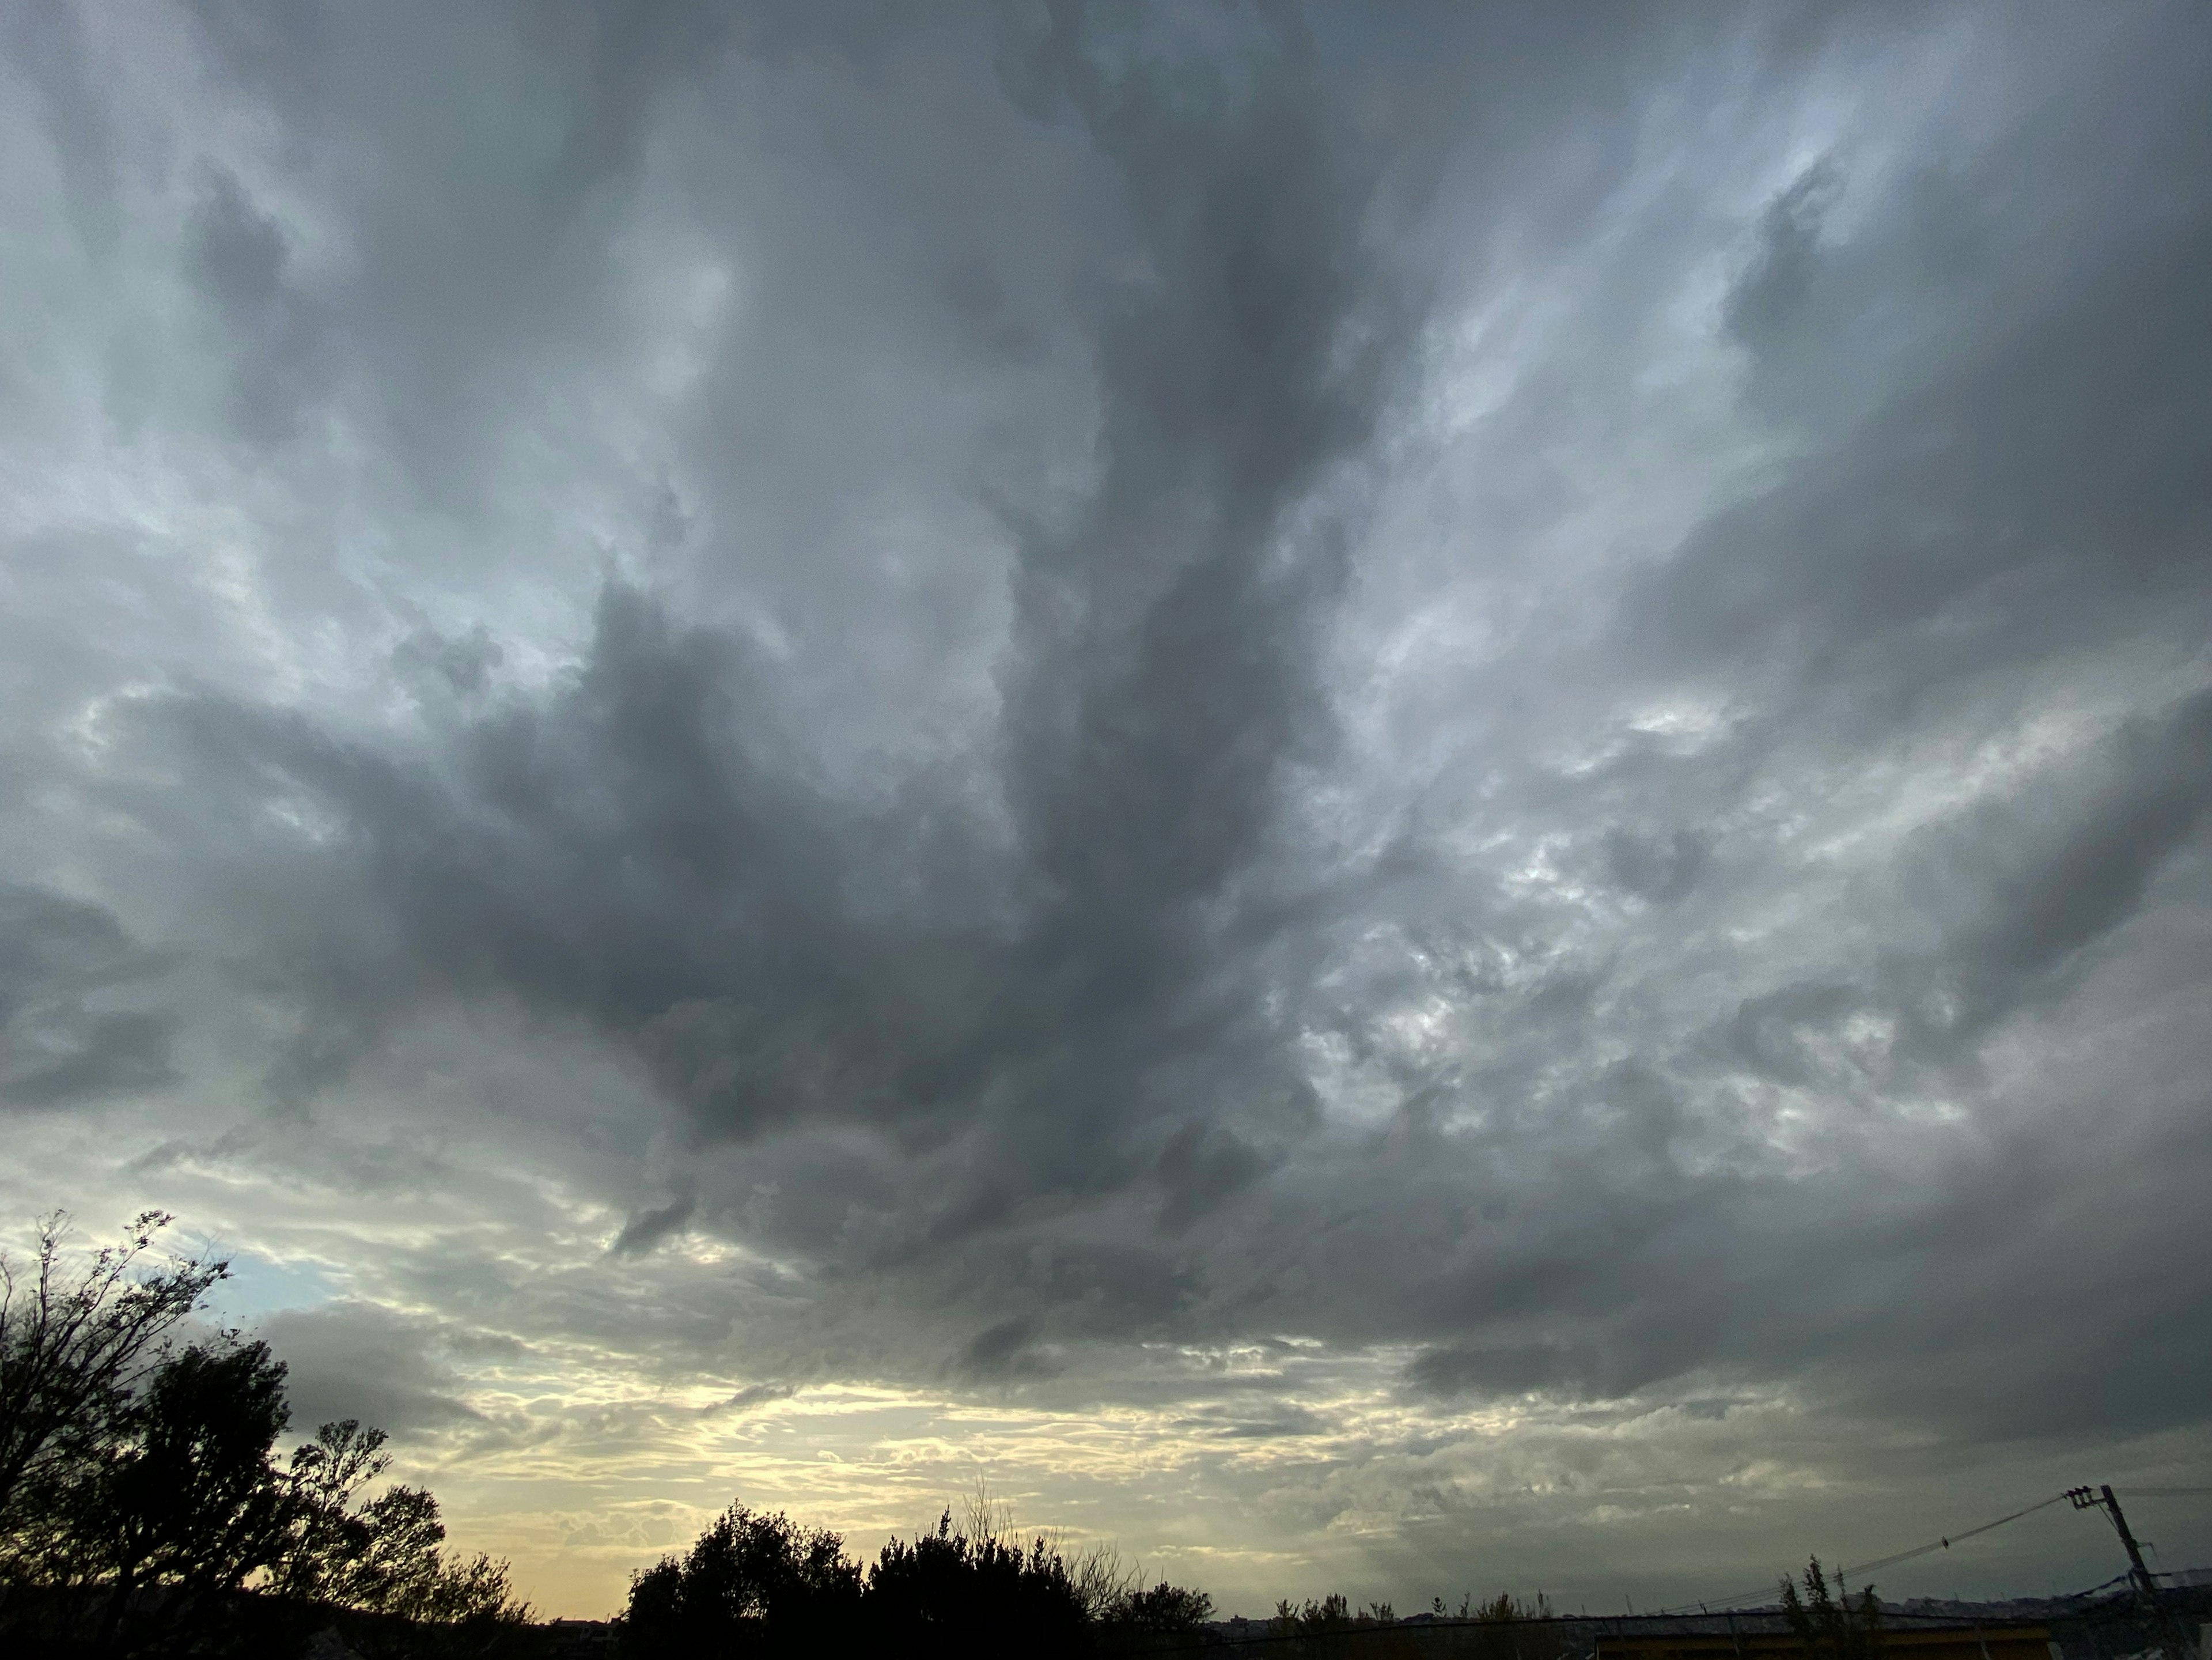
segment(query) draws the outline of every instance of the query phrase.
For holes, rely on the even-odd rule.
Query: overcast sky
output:
[[[1866,1561],[2082,1482],[2212,1481],[2212,18],[2198,5],[1278,8],[21,1],[0,20],[0,1195],[10,1241],[58,1204],[96,1236],[151,1204],[238,1262],[224,1307],[290,1360],[300,1428],[343,1412],[386,1424],[467,1546],[509,1554],[541,1610],[604,1614],[639,1567],[734,1497],[843,1528],[869,1553],[986,1476],[1024,1521],[1102,1539],[1245,1613],[1331,1590],[1410,1605],[1507,1589],[1607,1608],[1726,1595],[1820,1554]],[[2061,1508],[1886,1578],[1893,1595],[2078,1589],[2124,1566],[2100,1521]],[[2212,1563],[2205,1505],[2145,1497],[2134,1518],[2170,1569]]]

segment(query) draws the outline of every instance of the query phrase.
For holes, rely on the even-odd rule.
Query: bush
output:
[[[683,1557],[671,1555],[633,1577],[627,1610],[618,1623],[624,1660],[684,1660],[819,1653],[826,1645],[910,1656],[1084,1655],[1106,1639],[1119,1643],[1194,1632],[1211,1613],[1211,1598],[1163,1582],[1148,1590],[1133,1589],[1103,1552],[1069,1560],[1053,1541],[1040,1535],[1023,1542],[981,1503],[968,1529],[956,1529],[949,1509],[933,1529],[908,1541],[894,1536],[865,1572],[843,1555],[841,1536],[732,1505]]]
[[[621,1653],[630,1656],[734,1657],[790,1653],[826,1633],[851,1631],[863,1592],[860,1568],[844,1558],[842,1536],[826,1530],[802,1529],[781,1514],[769,1516],[732,1504],[680,1559],[671,1556],[633,1577],[627,1612],[621,1621]]]
[[[1175,1636],[1194,1633],[1212,1617],[1213,1602],[1209,1594],[1175,1586],[1164,1580],[1150,1590],[1132,1590],[1107,1616],[1109,1624],[1146,1636]]]
[[[1802,1576],[1803,1592],[1787,1577],[1781,1581],[1782,1606],[1787,1622],[1803,1646],[1808,1660],[1878,1660],[1884,1642],[1878,1601],[1872,1585],[1863,1588],[1856,1605],[1847,1597],[1840,1600],[1832,1596],[1817,1557],[1813,1558]]]
[[[991,1536],[972,1539],[952,1529],[949,1510],[933,1533],[920,1535],[910,1546],[895,1537],[885,1545],[867,1578],[868,1628],[878,1639],[916,1654],[1081,1653],[1089,1648],[1090,1619],[1085,1599],[1062,1554],[1041,1536],[1026,1547]]]

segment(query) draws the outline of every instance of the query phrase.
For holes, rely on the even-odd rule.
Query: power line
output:
[[[2003,1517],[1954,1535],[1941,1536],[1935,1541],[1863,1564],[1842,1567],[1837,1571],[1839,1581],[1855,1578],[1942,1550],[1948,1550],[1952,1545],[1987,1532],[2066,1499],[2069,1494],[2061,1493]],[[1687,1614],[1703,1607],[1721,1608],[1774,1595],[1774,1585],[1771,1584],[1729,1596],[1708,1599],[1702,1604],[1692,1603],[1666,1612]]]
[[[1839,1570],[1840,1574],[1856,1576],[1880,1570],[1942,1549],[1948,1549],[1953,1544],[1989,1531],[2065,1499],[2069,1494],[2062,1493],[1991,1522],[1955,1535],[1940,1537],[1936,1541],[1870,1562]]]
[[[2069,1493],[2063,1492],[1995,1520],[1955,1534],[1940,1536],[1934,1541],[1862,1564],[1837,1569],[1838,1582],[1858,1578],[1938,1552],[2067,1499]],[[1685,1614],[1709,1608],[1724,1609],[1733,1605],[1773,1596],[1774,1585],[1771,1584],[1723,1597],[1711,1598],[1661,1612]],[[2129,1497],[2171,1498],[2212,1496],[2212,1486],[2146,1486],[2127,1487]]]

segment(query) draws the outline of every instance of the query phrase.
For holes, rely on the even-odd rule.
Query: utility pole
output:
[[[2155,1603],[2157,1590],[2154,1579],[2145,1563],[2137,1542],[2128,1525],[2123,1511],[2111,1486],[2106,1484],[2100,1487],[2103,1504],[2123,1544],[2139,1583],[2148,1597]]]
[[[2172,1660],[2184,1660],[2188,1646],[2185,1638],[2167,1615],[2159,1598],[2155,1578],[2148,1569],[2112,1487],[2106,1483],[2094,1493],[2087,1486],[2070,1489],[2067,1494],[2076,1511],[2099,1507],[2106,1512],[2124,1546],[2130,1565],[2130,1575],[2146,1612],[2166,1638]]]
[[[2142,1596],[2154,1608],[2157,1604],[2156,1584],[2110,1484],[2102,1485],[2094,1493],[2087,1486],[2072,1489],[2067,1494],[2076,1510],[2096,1508],[2104,1510],[2114,1527],[2128,1556],[2131,1569],[2130,1576]]]

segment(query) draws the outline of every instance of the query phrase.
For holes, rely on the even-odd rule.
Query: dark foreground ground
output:
[[[2212,1584],[2186,1584],[2166,1590],[2155,1613],[2125,1591],[1976,1603],[1920,1601],[1882,1605],[1881,1633],[1807,1645],[1773,1607],[1716,1614],[1467,1620],[1425,1614],[1385,1622],[1356,1616],[1323,1629],[1296,1628],[1282,1620],[1233,1619],[1212,1621],[1191,1636],[1145,1639],[1101,1638],[1092,1652],[1103,1657],[1181,1654],[1250,1657],[1250,1660],[2212,1660]],[[425,1628],[375,1616],[344,1615],[271,1598],[240,1597],[215,1645],[166,1645],[155,1635],[118,1646],[102,1641],[94,1614],[21,1588],[0,1587],[0,1654],[11,1660],[166,1660],[169,1655],[249,1656],[265,1660],[660,1660],[623,1645],[620,1627],[610,1621],[565,1620],[495,1627]],[[970,1660],[1042,1653],[1015,1633],[944,1632],[924,1648],[896,1645],[902,1660],[939,1653]],[[853,1645],[826,1638],[798,1648],[812,1660],[830,1660]],[[665,1660],[731,1660],[760,1651],[748,1646],[711,1656],[669,1653]]]
[[[1778,1608],[1713,1614],[1475,1620],[1422,1614],[1386,1623],[1356,1619],[1338,1629],[1292,1631],[1273,1620],[1231,1619],[1211,1621],[1195,1636],[1131,1645],[1103,1642],[1100,1653],[1248,1656],[1263,1660],[1779,1660],[1807,1652]],[[1882,1605],[1883,1631],[1873,1646],[1887,1660],[2152,1660],[2179,1645],[2186,1651],[2172,1660],[2212,1660],[2212,1583],[2170,1589],[2156,1617],[2125,1591],[1979,1602],[1919,1600]],[[621,1657],[617,1627],[605,1621],[561,1620],[540,1627],[546,1656],[563,1660],[599,1660]],[[979,1633],[966,1653],[1023,1652],[1018,1646],[1002,1650]],[[1813,1660],[1843,1660],[1817,1651]]]

